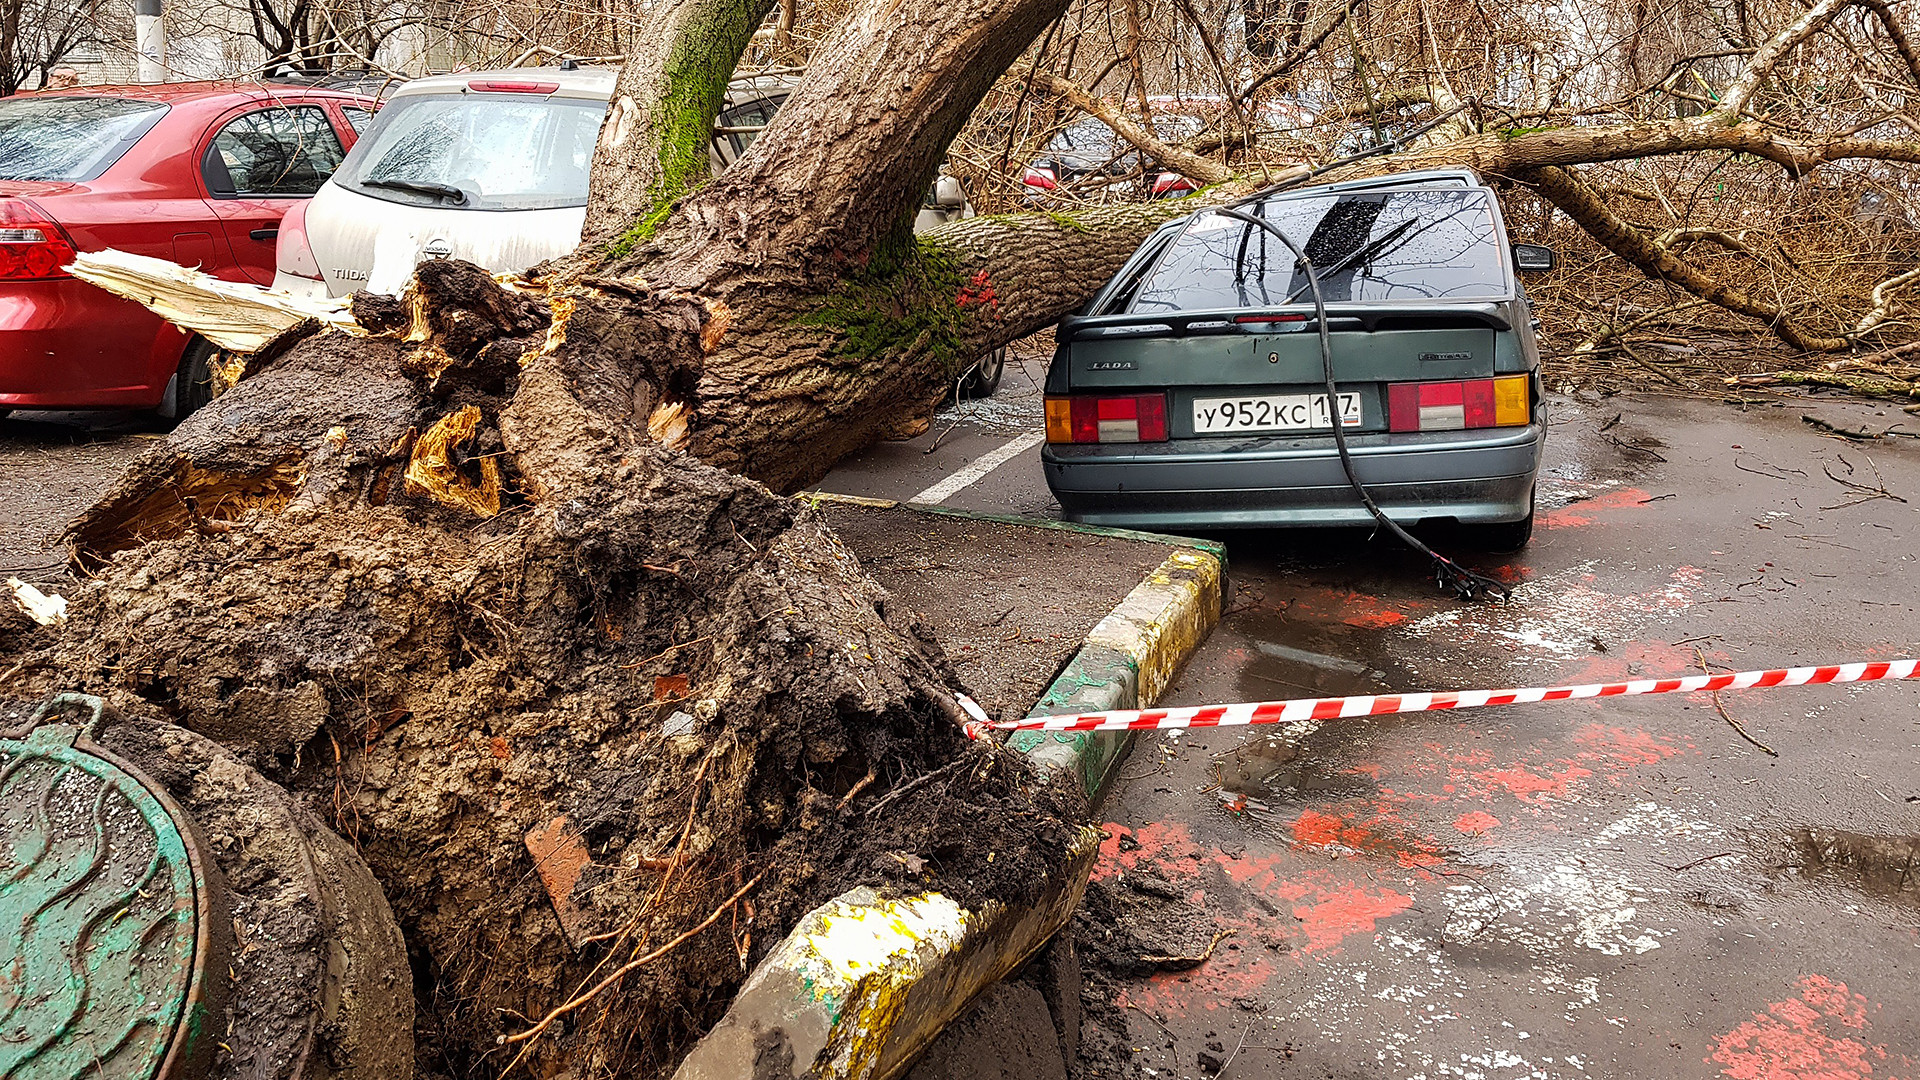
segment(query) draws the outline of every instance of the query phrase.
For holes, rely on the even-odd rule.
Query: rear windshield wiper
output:
[[[1330,277],[1363,262],[1376,258],[1385,253],[1388,246],[1402,236],[1417,223],[1417,219],[1409,219],[1325,269],[1318,272],[1322,278]],[[1309,286],[1303,286],[1287,297],[1283,304],[1291,304],[1308,291]]]
[[[467,195],[463,190],[455,186],[428,181],[415,181],[396,179],[373,179],[360,181],[361,186],[383,188],[407,191],[444,198],[456,204],[464,204],[467,200]]]

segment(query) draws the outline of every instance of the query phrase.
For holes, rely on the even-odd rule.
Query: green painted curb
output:
[[[1224,560],[1206,548],[1177,549],[1089,633],[1084,644],[1041,698],[1031,716],[1146,708],[1156,703],[1177,672],[1215,626],[1221,613]],[[1134,732],[1067,733],[1024,731],[1013,733],[1007,743],[1038,768],[1064,769],[1077,775],[1091,804],[1102,798],[1133,740]]]

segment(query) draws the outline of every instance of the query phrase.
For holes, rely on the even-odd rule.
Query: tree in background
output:
[[[0,0],[0,97],[45,85],[49,72],[77,51],[103,42],[105,12],[102,0]]]

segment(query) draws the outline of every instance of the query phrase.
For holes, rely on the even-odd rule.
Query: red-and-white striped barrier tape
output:
[[[1154,730],[1284,723],[1561,700],[1905,679],[1914,678],[1920,660],[1883,661],[1565,686],[1296,699],[1278,701],[1031,717],[1015,721],[987,721],[982,713],[966,730],[976,739],[993,730],[1087,731]]]

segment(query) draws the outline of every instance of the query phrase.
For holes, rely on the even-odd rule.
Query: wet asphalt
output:
[[[1732,1077],[1738,1080],[1835,1080],[1920,1076],[1920,684],[1883,683],[1694,695],[1581,701],[1143,738],[1101,811],[1109,835],[1095,876],[1115,885],[1144,873],[1178,885],[1192,941],[1219,940],[1206,964],[1121,985],[1137,1059],[1153,1076],[1306,1077]],[[1518,557],[1479,557],[1442,530],[1428,541],[1517,585],[1511,605],[1463,605],[1436,591],[1419,560],[1366,533],[1230,533],[1231,610],[1162,702],[1196,704],[1320,695],[1521,686],[1914,656],[1920,448],[1913,438],[1839,439],[1802,421],[1920,434],[1920,422],[1893,407],[1813,399],[1746,405],[1647,395],[1555,399],[1535,543]],[[902,499],[1038,422],[1009,373],[1010,398],[946,434],[878,448],[828,478],[828,489]],[[947,504],[1004,513],[1055,514],[1031,453],[950,498]]]
[[[1155,1077],[1302,1077],[1643,1077],[1826,1080],[1920,1077],[1920,684],[1876,684],[1695,695],[1583,701],[1143,738],[1101,811],[1109,835],[1095,876],[1114,886],[1146,873],[1179,887],[1164,921],[1187,920],[1186,940],[1218,941],[1205,964],[1120,985],[1137,1061]],[[1920,421],[1889,406],[1800,398],[1748,406],[1648,395],[1554,399],[1538,531],[1526,553],[1500,560],[1472,554],[1442,530],[1429,541],[1517,584],[1512,605],[1463,605],[1436,591],[1419,560],[1367,532],[1229,534],[1231,609],[1163,701],[1196,704],[1315,695],[1531,685],[1914,656],[1920,448],[1910,437],[1841,440],[1806,423],[1920,433]],[[920,439],[877,447],[838,468],[822,487],[851,494],[907,499],[1041,425],[1040,363],[1016,364],[997,398],[951,409]],[[25,414],[0,424],[13,529],[56,519],[143,441],[80,418]],[[1056,516],[1034,452],[1024,452],[946,499],[946,505],[997,513]],[[7,554],[31,564],[51,534]]]

